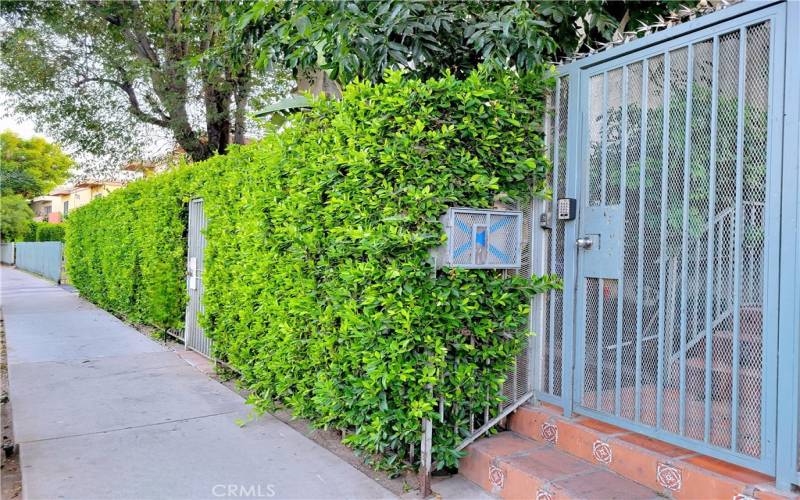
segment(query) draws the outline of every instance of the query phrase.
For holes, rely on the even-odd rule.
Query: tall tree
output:
[[[26,234],[31,226],[34,214],[27,202],[21,195],[4,195],[0,197],[0,240],[5,241],[14,241]]]
[[[11,107],[17,113],[32,117],[52,135],[84,152],[100,155],[115,151],[122,155],[136,156],[150,142],[147,131],[166,130],[193,160],[202,160],[216,153],[224,153],[232,137],[235,142],[244,143],[247,106],[253,91],[268,70],[253,70],[249,45],[231,41],[222,27],[232,5],[222,1],[166,1],[64,0],[60,2],[35,2],[8,0],[0,4],[3,22],[0,88],[8,95]]]
[[[596,48],[599,43],[610,41],[620,31],[655,22],[662,16],[684,4],[695,5],[697,0],[626,0],[613,2],[607,0],[573,1],[559,0],[464,0],[349,0],[327,1],[285,0],[259,0],[239,7],[237,29],[244,40],[257,48],[262,60],[279,60],[301,77],[317,69],[323,69],[334,80],[344,84],[357,77],[376,81],[381,79],[385,70],[403,68],[411,75],[423,78],[436,77],[446,68],[457,75],[466,74],[479,64],[525,71],[538,64],[583,50]]]
[[[0,134],[0,187],[3,195],[18,194],[28,199],[45,193],[66,179],[70,170],[74,165],[74,161],[62,151],[58,145],[50,143],[42,137],[34,137],[30,139],[22,139],[12,131],[5,131]]]

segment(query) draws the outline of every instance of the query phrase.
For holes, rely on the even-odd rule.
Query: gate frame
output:
[[[778,402],[776,472],[776,487],[788,490],[792,483],[800,486],[800,411],[800,311],[798,304],[800,297],[800,222],[800,126],[800,85],[795,84],[784,87],[783,161],[782,231],[784,236],[781,242],[781,277],[780,288],[777,392],[782,395]],[[800,29],[786,30],[785,82],[800,82],[800,57],[796,54],[800,49]],[[800,26],[800,2],[786,2],[786,26]],[[780,439],[788,435],[792,439]]]
[[[184,268],[187,273],[185,283],[185,288],[188,298],[185,310],[184,327],[184,348],[195,352],[209,359],[213,359],[211,353],[212,345],[211,341],[206,335],[199,322],[202,305],[204,287],[203,285],[206,248],[204,232],[207,226],[207,217],[205,211],[204,198],[196,197],[189,200],[187,207],[187,222],[186,259]],[[199,241],[194,242],[196,246],[195,251],[203,255],[201,267],[196,268],[194,276],[197,284],[194,290],[197,302],[196,307],[192,309],[192,292],[189,285],[190,281],[188,270],[190,254],[193,245],[192,212],[193,205],[199,205],[199,213],[200,221],[195,222],[201,226],[195,229],[195,236]],[[207,353],[196,345],[192,345],[192,340],[196,341],[202,338],[200,347],[207,347]],[[195,316],[191,320],[192,325],[190,329],[190,310]],[[200,279],[196,278],[198,269],[202,272]]]
[[[796,305],[800,292],[800,220],[800,175],[798,161],[800,154],[800,89],[785,84],[790,81],[800,81],[800,59],[790,56],[800,50],[800,29],[790,33],[786,26],[800,26],[800,3],[781,0],[743,2],[665,30],[575,61],[556,68],[557,78],[568,77],[570,85],[567,108],[567,145],[566,197],[579,199],[583,197],[583,159],[584,119],[579,115],[583,95],[587,89],[589,69],[609,63],[620,66],[669,50],[661,47],[670,41],[703,31],[697,41],[730,31],[743,24],[741,18],[747,16],[746,24],[758,23],[760,13],[765,18],[776,16],[771,28],[773,45],[770,88],[776,112],[769,122],[773,136],[779,138],[768,149],[769,160],[779,170],[775,175],[782,198],[779,205],[780,215],[775,227],[779,239],[768,252],[778,270],[779,283],[765,283],[780,289],[764,296],[771,301],[778,317],[766,318],[767,328],[779,333],[770,347],[765,344],[762,394],[763,418],[761,458],[734,457],[735,450],[709,448],[701,453],[732,463],[774,475],[778,486],[785,489],[793,482],[800,483],[800,471],[797,466],[800,401],[800,367],[796,366],[800,356],[800,312]],[[580,212],[577,219],[564,226],[564,278],[562,352],[562,391],[560,397],[536,391],[537,399],[561,405],[565,417],[575,414],[577,363],[577,310],[579,258],[576,246],[571,243],[578,237]],[[695,449],[698,441],[633,422],[624,422],[627,428],[670,443]],[[608,421],[603,413],[581,409],[580,414]],[[792,395],[778,401],[778,393]],[[539,365],[543,357],[539,352],[536,359]],[[791,440],[777,437],[791,435]]]

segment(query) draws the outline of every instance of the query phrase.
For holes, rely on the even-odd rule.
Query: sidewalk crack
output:
[[[181,422],[185,422],[223,415],[232,414],[236,413],[239,409],[193,417],[181,418],[146,424],[115,428],[98,431],[50,437],[46,438],[22,441],[18,441],[19,444],[37,443],[69,438],[89,436],[129,430],[156,426]]]

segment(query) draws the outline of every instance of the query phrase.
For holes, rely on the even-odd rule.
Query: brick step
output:
[[[473,443],[468,449],[469,454],[460,461],[459,473],[492,494],[505,499],[534,499],[541,500],[569,498],[628,499],[659,499],[658,493],[605,468],[573,456],[546,444],[506,431]]]
[[[687,450],[664,442],[586,417],[565,418],[555,406],[522,406],[509,417],[509,428],[518,436],[505,438],[507,444],[497,445],[498,453],[481,439],[466,449],[471,454],[462,461],[472,480],[492,492],[489,474],[492,465],[517,462],[507,458],[514,456],[519,447],[528,445],[515,440],[522,436],[550,449],[565,453],[634,482],[660,495],[675,498],[735,498],[739,495],[756,498],[795,498],[788,494],[777,491],[774,487],[774,478]],[[518,498],[536,498],[536,490],[525,490],[523,496],[515,483],[518,473],[514,469],[503,476],[506,482],[501,490],[507,488]],[[608,498],[601,494],[595,495],[585,493],[582,498]],[[542,468],[538,475],[549,475],[547,468]],[[501,456],[507,459],[493,461]]]

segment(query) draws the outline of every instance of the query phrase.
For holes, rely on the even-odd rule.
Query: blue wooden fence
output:
[[[42,276],[55,282],[60,282],[62,266],[63,246],[63,242],[19,242],[15,243],[16,251],[16,267]]]
[[[0,244],[0,260],[3,264],[14,265],[14,248],[15,244],[12,242],[10,243],[4,243]]]

